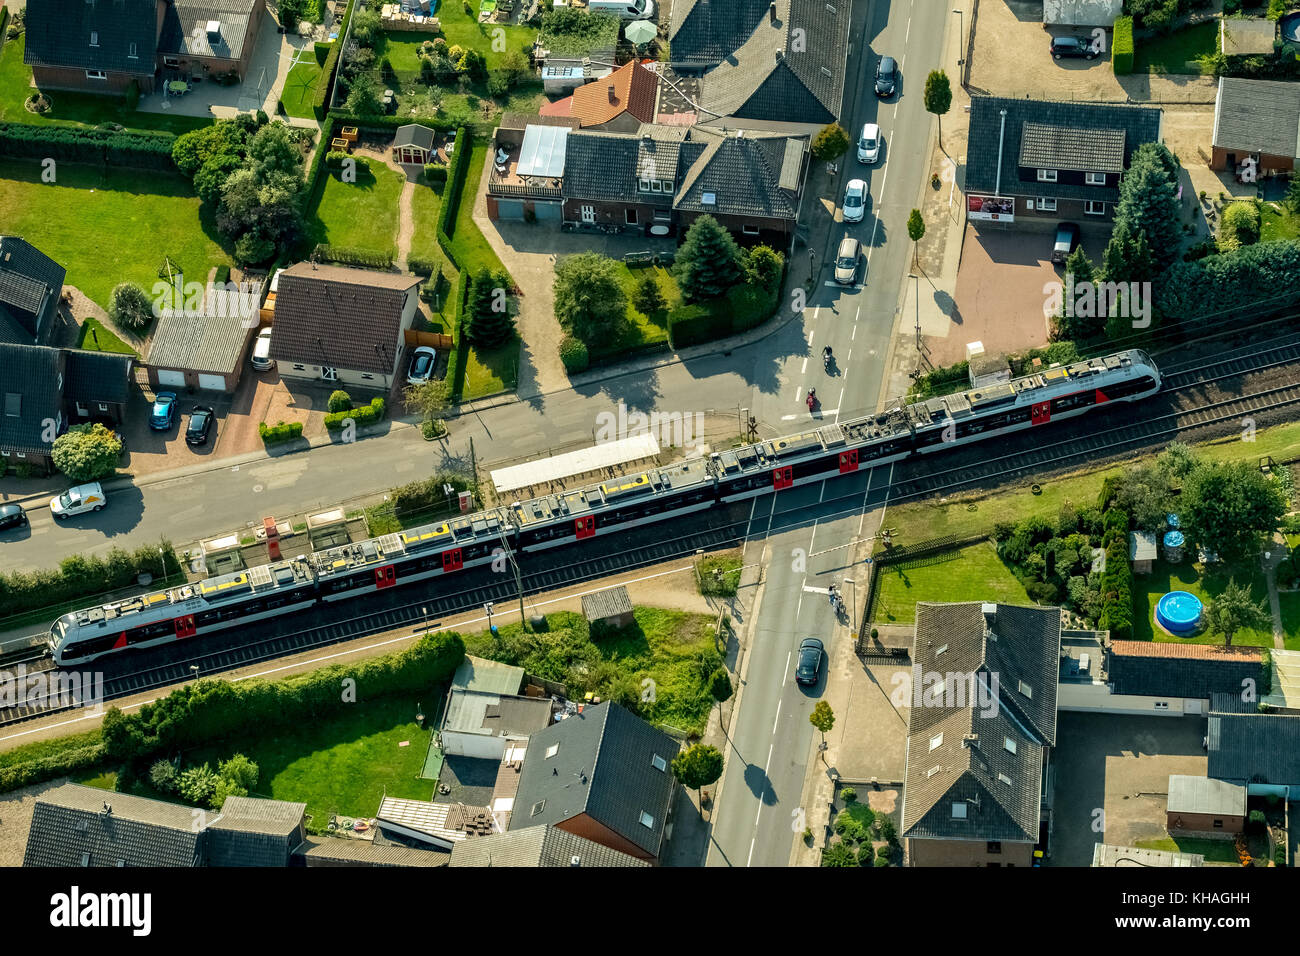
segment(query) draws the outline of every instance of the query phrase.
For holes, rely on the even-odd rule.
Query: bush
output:
[[[424,170],[424,177],[427,182],[432,183],[446,183],[448,176],[448,166],[440,163],[430,163],[425,165]]]
[[[132,78],[128,85],[125,94],[125,103],[127,111],[134,111],[138,108],[140,96],[140,90],[138,81]]]
[[[1238,201],[1230,204],[1223,213],[1220,222],[1218,234],[1218,249],[1222,252],[1229,252],[1244,246],[1252,245],[1260,239],[1261,219],[1260,210],[1254,201]]]
[[[668,313],[668,328],[669,342],[674,349],[680,349],[687,346],[709,341],[729,334],[731,326],[730,317],[720,310],[714,308],[707,304],[681,305]]]
[[[273,426],[268,426],[265,421],[258,423],[259,435],[266,444],[273,444],[292,440],[301,437],[303,429],[302,423],[289,423],[279,422]]]
[[[352,400],[349,394],[343,390],[335,390],[329,397],[327,405],[328,411],[332,413],[343,411],[350,410],[352,406]]]
[[[587,345],[579,339],[566,334],[562,339],[559,346],[559,354],[567,373],[571,375],[587,370],[589,364],[589,351]]]
[[[229,265],[224,264],[217,267],[215,274],[214,281],[217,284],[224,284],[229,282],[231,270]]]
[[[165,793],[171,791],[175,788],[178,774],[175,767],[169,760],[161,759],[154,762],[150,767],[149,776],[150,785],[155,789]]]
[[[123,282],[114,287],[111,292],[108,313],[113,322],[132,331],[141,331],[148,327],[153,318],[153,304],[144,290],[139,285],[129,282]]]
[[[74,482],[96,481],[112,474],[115,470],[122,448],[122,441],[116,433],[99,422],[70,426],[66,433],[56,438],[51,449],[51,456],[54,467]]]
[[[171,154],[177,137],[164,133],[129,133],[103,129],[48,125],[34,125],[0,122],[0,156],[13,158],[42,160],[49,158],[59,161],[129,167],[171,172],[176,170]]]
[[[65,750],[0,768],[0,792],[6,792],[44,782],[55,778],[91,768],[101,763],[105,757],[105,748],[102,742]]]
[[[362,267],[385,269],[391,268],[393,262],[391,253],[377,253],[367,250],[324,244],[317,244],[312,255],[319,261]]]
[[[87,605],[95,604],[93,598],[106,592],[135,585],[139,574],[145,571],[157,579],[165,577],[164,567],[177,568],[180,562],[170,544],[165,544],[165,550],[161,555],[157,546],[145,546],[129,552],[114,547],[105,557],[73,555],[62,560],[57,568],[45,568],[0,574],[0,616],[15,614],[73,600],[84,600]]]
[[[385,411],[385,400],[381,397],[374,397],[369,405],[353,409],[349,407],[326,415],[324,419],[325,424],[328,429],[336,429],[344,427],[346,421],[353,420],[357,426],[373,423],[382,419]]]
[[[1133,70],[1134,60],[1134,51],[1133,20],[1132,16],[1121,16],[1116,19],[1113,26],[1112,51],[1112,62],[1113,72],[1117,75],[1131,74]]]
[[[857,798],[856,790],[851,787],[843,787],[840,792],[840,799],[847,803],[855,801]]]

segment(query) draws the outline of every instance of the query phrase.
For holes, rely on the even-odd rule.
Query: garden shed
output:
[[[430,162],[434,148],[435,134],[432,129],[418,124],[408,124],[397,129],[393,144],[394,160],[405,169],[409,177],[413,171],[417,175],[423,172],[424,165]],[[405,168],[409,166],[416,168],[414,170]]]
[[[1144,531],[1129,532],[1129,550],[1133,573],[1138,574],[1149,574],[1152,569],[1152,563],[1157,557],[1157,540],[1155,535]]]
[[[589,624],[600,624],[617,629],[630,625],[633,621],[633,607],[625,587],[619,586],[582,596],[583,614]]]

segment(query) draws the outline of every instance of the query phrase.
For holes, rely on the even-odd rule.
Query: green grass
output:
[[[489,145],[484,137],[478,136],[469,157],[464,186],[450,238],[453,253],[462,269],[474,273],[487,269],[494,272],[505,271],[505,267],[473,220],[473,211],[483,172]]]
[[[97,351],[121,354],[139,355],[133,349],[111,331],[106,328],[99,320],[92,318],[86,318],[81,327],[76,347],[89,351]]]
[[[497,349],[481,350],[477,346],[469,345],[466,365],[465,380],[462,396],[463,400],[471,400],[500,392],[514,390],[517,385],[520,341],[517,337],[509,343]]]
[[[314,119],[313,101],[323,74],[322,65],[317,56],[304,57],[288,74],[281,95],[281,103],[287,116],[308,119]]]
[[[344,183],[336,172],[323,177],[324,184],[308,228],[313,243],[327,243],[335,246],[364,250],[379,254],[395,255],[400,199],[404,177],[381,162],[357,157],[356,182]]]
[[[1208,606],[1213,598],[1221,593],[1230,576],[1240,585],[1250,584],[1252,599],[1268,610],[1267,589],[1264,577],[1255,561],[1246,567],[1224,568],[1196,565],[1189,562],[1173,565],[1158,559],[1149,575],[1135,575],[1133,579],[1133,638],[1137,640],[1151,640],[1174,643],[1223,644],[1223,635],[1207,629],[1195,637],[1187,638],[1173,637],[1154,625],[1154,613],[1157,602],[1169,591],[1182,590],[1194,594]],[[1274,644],[1270,624],[1263,628],[1243,630],[1234,635],[1233,644],[1270,647]]]
[[[1264,203],[1261,212],[1261,241],[1267,241],[1300,238],[1300,214],[1288,212],[1281,204]]]
[[[1226,863],[1235,865],[1239,863],[1236,852],[1234,840],[1179,837],[1166,837],[1157,839],[1137,840],[1135,846],[1141,848],[1203,855],[1207,863]]]
[[[1300,650],[1300,594],[1292,593],[1279,594],[1279,600],[1282,623],[1285,637],[1285,649],[1290,650]]]
[[[681,294],[674,279],[667,269],[648,265],[629,268],[625,263],[617,262],[616,267],[621,285],[628,299],[626,314],[628,322],[621,334],[589,346],[593,359],[615,357],[627,352],[667,343],[667,312],[681,303]],[[665,307],[649,315],[640,312],[632,305],[638,285],[648,273],[653,275],[665,301]]]
[[[0,53],[0,120],[33,124],[55,123],[82,126],[95,126],[110,122],[119,124],[131,131],[165,131],[179,134],[208,125],[212,120],[164,113],[150,113],[127,109],[124,97],[119,97],[55,90],[49,92],[54,108],[43,116],[28,112],[23,104],[34,90],[31,86],[32,74],[30,67],[23,63],[25,35],[6,43]]]
[[[9,767],[30,761],[48,757],[102,742],[102,732],[96,729],[72,735],[30,742],[0,752],[0,767]]]
[[[1203,55],[1213,54],[1218,48],[1219,21],[1214,19],[1196,25],[1177,30],[1169,35],[1139,39],[1135,41],[1134,72],[1166,73],[1180,74],[1185,73],[1200,74],[1201,70],[1198,64],[1188,65]]]
[[[915,604],[923,601],[956,602],[980,600],[1022,605],[1033,605],[1022,585],[998,557],[993,544],[985,542],[970,547],[917,561],[914,567],[911,562],[880,566],[876,579],[876,596],[873,619],[877,623],[906,624],[915,621]]]
[[[737,593],[743,565],[742,559],[735,555],[715,555],[697,561],[697,587],[702,595],[723,596],[733,596]]]
[[[445,262],[445,258],[436,236],[438,214],[442,205],[442,194],[445,184],[427,185],[423,183],[417,183],[413,191],[412,200],[412,211],[414,230],[410,251],[411,257],[441,262]]]
[[[230,260],[214,239],[217,233],[189,182],[179,175],[123,169],[104,170],[60,163],[55,184],[42,183],[39,164],[0,160],[0,222],[5,232],[23,236],[67,269],[67,284],[75,286],[100,306],[107,308],[111,289],[121,281],[135,281],[148,292],[158,280],[157,271],[166,254],[191,277],[206,279],[211,267]]]
[[[522,50],[530,47],[537,31],[529,27],[494,23],[480,24],[475,17],[467,15],[458,0],[446,0],[439,5],[436,15],[440,21],[444,37],[449,45],[476,49],[484,55],[488,69],[495,69],[509,50]],[[424,41],[431,39],[433,35],[401,32],[387,32],[376,53],[377,62],[387,56],[396,74],[419,74],[419,48]],[[494,36],[504,36],[504,44],[494,44]]]

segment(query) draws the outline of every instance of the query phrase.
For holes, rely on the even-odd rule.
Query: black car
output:
[[[188,445],[200,446],[206,444],[214,415],[213,408],[204,406],[196,406],[192,412],[186,432],[185,439]]]
[[[815,638],[807,638],[800,643],[795,675],[796,683],[803,685],[813,685],[817,683],[824,654],[824,648],[822,642]]]
[[[875,79],[875,94],[879,97],[889,97],[894,95],[898,79],[898,69],[897,64],[893,57],[885,56],[880,59],[877,69]]]
[[[1059,223],[1056,231],[1052,256],[1052,262],[1058,264],[1064,264],[1069,256],[1080,244],[1080,230],[1078,224],[1067,222]]]
[[[1067,36],[1051,38],[1049,49],[1054,59],[1059,59],[1066,57],[1082,57],[1090,60],[1097,57],[1098,53],[1090,39]]]
[[[8,529],[14,527],[28,525],[28,518],[23,508],[16,504],[5,504],[0,506],[0,529]]]

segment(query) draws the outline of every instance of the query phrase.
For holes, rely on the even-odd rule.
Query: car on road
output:
[[[898,65],[892,56],[883,56],[877,66],[875,78],[875,93],[878,97],[885,98],[893,96],[896,91],[898,80]]]
[[[427,383],[432,376],[436,359],[436,350],[429,347],[418,347],[414,352],[409,366],[407,379],[409,384],[416,385]]]
[[[152,430],[169,430],[174,421],[177,396],[175,392],[157,392],[152,406],[149,425]]]
[[[51,499],[50,506],[53,515],[57,520],[90,512],[99,512],[106,504],[106,497],[101,486],[97,481],[72,487],[62,494]]]
[[[215,415],[213,408],[206,406],[196,406],[191,414],[185,437],[186,443],[192,446],[201,446],[207,443],[208,437]]]
[[[1090,60],[1096,58],[1099,54],[1093,45],[1091,39],[1068,36],[1063,37],[1053,37],[1050,42],[1049,49],[1053,58],[1058,60],[1064,57],[1082,57]]]
[[[845,236],[839,245],[836,255],[834,277],[836,282],[845,285],[851,285],[855,282],[861,253],[861,244],[856,238]]]
[[[880,146],[880,128],[878,124],[872,123],[865,123],[862,129],[857,146],[857,158],[859,162],[871,165],[878,161]]]
[[[1056,264],[1063,264],[1080,243],[1080,229],[1076,223],[1065,222],[1058,225],[1055,235],[1055,240],[1052,255],[1052,262]]]
[[[795,675],[796,684],[807,686],[815,685],[818,680],[820,671],[825,654],[822,642],[816,638],[807,638],[800,642]]]
[[[848,182],[843,203],[843,219],[847,222],[859,222],[864,219],[867,191],[865,180],[853,179]]]
[[[16,504],[5,504],[0,506],[0,531],[28,524],[28,518],[23,508]]]
[[[256,338],[250,362],[253,368],[259,371],[265,371],[273,369],[276,363],[270,357],[270,350],[272,330],[269,326],[261,330]]]

